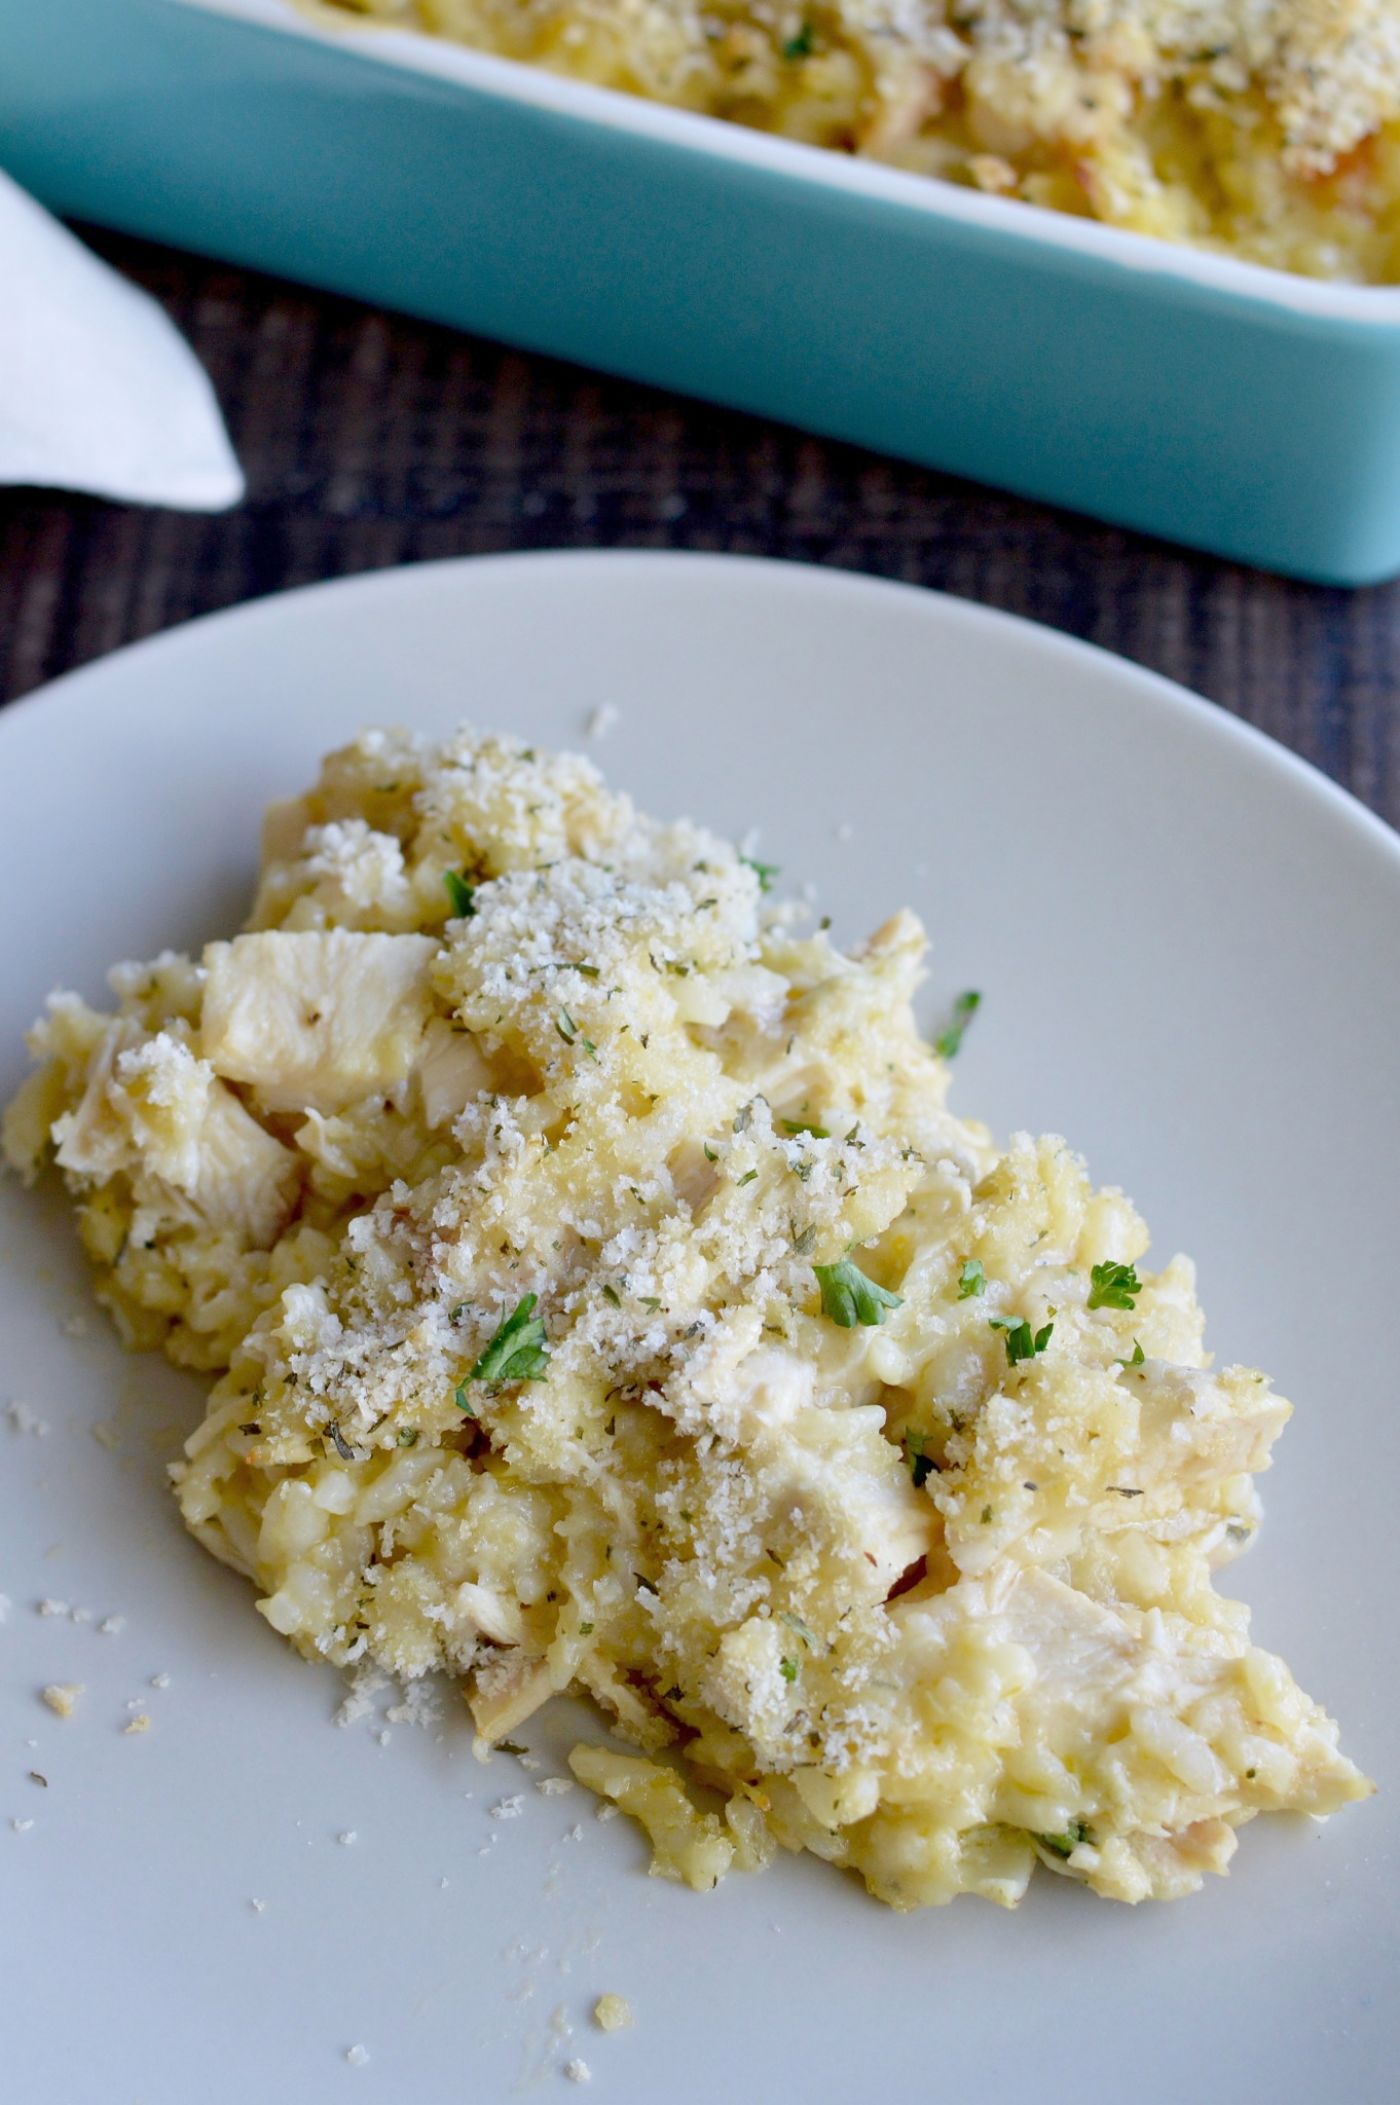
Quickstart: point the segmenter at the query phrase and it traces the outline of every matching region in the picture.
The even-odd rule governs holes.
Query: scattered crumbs
[[[266,1900],[259,1898],[251,1898],[249,1904],[253,1912],[257,1915],[261,1915],[266,1911],[267,1905]]]
[[[569,1830],[566,1838],[577,1842],[582,1841],[584,1834],[584,1830],[581,1823],[577,1823]]]
[[[42,1700],[55,1714],[65,1719],[72,1716],[78,1698],[83,1692],[83,1684],[48,1684],[42,1691]]]
[[[449,1879],[445,1876],[441,1876],[438,1882],[439,1890],[448,1890],[449,1886]]]
[[[632,2026],[635,2020],[631,2007],[626,1998],[615,1993],[606,1993],[598,1998],[593,2009],[593,2018],[598,2027],[605,2032],[615,2032]]]
[[[564,2073],[567,2079],[577,2084],[585,2084],[591,2082],[591,2068],[582,2058],[574,2057],[564,2065]]]
[[[28,1773],[29,1780],[41,1787],[48,1788],[48,1780],[46,1776],[36,1770],[31,1769]]]
[[[426,1678],[412,1683],[402,1689],[400,1699],[385,1710],[385,1719],[392,1724],[408,1724],[423,1727],[439,1722],[442,1707],[440,1691],[432,1681]]]
[[[512,1819],[521,1815],[525,1801],[522,1793],[498,1800],[490,1809],[490,1817],[496,1820]]]
[[[125,1706],[128,1712],[132,1713],[140,1710],[143,1699],[134,1697],[127,1699]],[[301,1826],[299,1820],[296,1825]]]
[[[337,1839],[339,1844],[347,1847],[355,1845],[358,1840],[357,1830],[344,1830],[338,1834]]]
[[[99,1634],[112,1636],[120,1634],[126,1626],[126,1618],[121,1615],[114,1614],[104,1617],[97,1627]]]
[[[88,1334],[89,1325],[87,1317],[81,1313],[74,1313],[63,1319],[61,1327],[66,1334],[75,1337],[82,1337]]]
[[[386,1677],[377,1668],[361,1669],[356,1673],[350,1689],[336,1710],[335,1721],[340,1727],[349,1727],[370,1714],[375,1696],[384,1685]]]
[[[10,1824],[13,1831],[17,1834],[27,1833],[33,1829],[35,1823],[32,1817],[17,1817],[12,1817]]]
[[[370,2058],[367,2048],[362,2044],[356,2043],[346,2049],[344,2059],[352,2066],[358,2067],[366,2065]]]
[[[171,1677],[168,1672],[162,1671],[151,1676],[149,1685],[155,1690],[166,1690],[171,1684]]]
[[[390,1742],[392,1735],[388,1729],[381,1729],[374,1736],[378,1744],[382,1747],[387,1746]]]
[[[48,1422],[37,1414],[28,1403],[15,1399],[7,1407],[7,1414],[15,1430],[19,1433],[42,1437],[48,1434],[49,1428]]]
[[[600,740],[607,736],[617,725],[620,720],[620,712],[612,703],[603,703],[591,711],[586,720],[585,729],[586,734],[589,738]]]
[[[120,1444],[120,1429],[114,1419],[103,1419],[94,1423],[90,1429],[93,1438],[108,1451],[115,1452]]]
[[[92,1610],[82,1606],[74,1606],[70,1612],[70,1619],[75,1624],[82,1625],[88,1623],[92,1620]]]
[[[141,1712],[130,1718],[123,1728],[123,1733],[128,1736],[142,1734],[148,1731],[151,1725],[151,1720],[148,1714]]]
[[[848,842],[853,839],[855,830],[853,824],[848,820],[843,820],[836,825],[835,832],[835,838],[840,842]]]
[[[574,1779],[558,1775],[550,1775],[540,1778],[534,1788],[543,1795],[550,1796],[562,1795],[573,1790],[575,1786]]]
[[[595,1809],[595,1818],[600,1821],[608,1821],[618,1816],[618,1807],[610,1801],[601,1801]]]
[[[521,1768],[530,1771],[538,1770],[542,1765],[540,1758],[526,1751],[521,1753],[518,1758]]]
[[[45,1596],[36,1603],[36,1612],[42,1617],[65,1617],[70,1613],[68,1603]]]

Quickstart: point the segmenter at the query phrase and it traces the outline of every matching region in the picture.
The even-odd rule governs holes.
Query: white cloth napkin
[[[79,490],[114,499],[196,510],[221,510],[239,502],[245,486],[207,377],[185,342],[156,303],[111,271],[7,177],[0,178],[0,482]]]

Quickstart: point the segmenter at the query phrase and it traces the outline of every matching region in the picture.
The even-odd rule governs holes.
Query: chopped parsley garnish
[[[578,962],[572,968],[582,976],[595,980],[599,978],[600,974],[599,968],[591,964]]]
[[[1131,1311],[1142,1288],[1134,1265],[1106,1262],[1091,1267],[1091,1283],[1087,1303],[1087,1309],[1111,1308]]]
[[[404,1426],[399,1429],[397,1437],[398,1445],[403,1448],[411,1448],[416,1445],[419,1437],[418,1428],[411,1426]]]
[[[1094,1846],[1094,1837],[1091,1829],[1081,1820],[1071,1820],[1064,1832],[1036,1834],[1034,1838],[1044,1847],[1056,1855],[1067,1859],[1077,1847],[1083,1844]]]
[[[589,1635],[593,1633],[595,1627],[593,1621],[584,1621],[579,1624],[579,1633],[582,1635]]]
[[[985,1273],[983,1264],[980,1260],[973,1258],[966,1261],[963,1266],[959,1278],[958,1300],[982,1295],[985,1285]]]
[[[740,862],[751,869],[757,876],[760,892],[765,894],[771,891],[774,879],[780,874],[780,866],[763,862],[750,856],[740,856]]]
[[[934,1040],[934,1048],[941,1057],[950,1061],[958,1054],[966,1030],[980,1005],[982,997],[979,991],[969,990],[958,996],[953,1006],[949,1022]]]
[[[522,1381],[536,1381],[544,1378],[549,1359],[544,1321],[534,1315],[538,1297],[531,1293],[524,1296],[510,1316],[505,1319],[491,1339],[466,1378],[496,1387]],[[457,1390],[458,1406],[473,1415],[463,1397],[464,1382]]]
[[[709,1162],[713,1163],[718,1160],[718,1153],[707,1142],[703,1144],[703,1151],[706,1158]]]
[[[790,63],[811,55],[815,47],[815,34],[813,24],[808,20],[804,20],[800,29],[794,36],[784,42],[781,48],[782,57]]]
[[[934,1458],[925,1452],[925,1435],[907,1431],[903,1438],[905,1459],[915,1488],[921,1488],[935,1468]]]
[[[516,1756],[522,1756],[528,1754],[528,1749],[520,1743],[503,1738],[495,1743],[496,1748],[500,1751]]]
[[[816,1138],[826,1139],[830,1137],[829,1130],[811,1121],[783,1119],[782,1124],[786,1132],[792,1135],[806,1134]]]
[[[814,1647],[816,1641],[813,1633],[805,1621],[790,1611],[780,1611],[779,1619],[798,1635],[809,1648]],[[782,1567],[782,1561],[771,1549],[768,1554]]]
[[[849,1258],[832,1265],[818,1265],[813,1268],[820,1289],[822,1313],[840,1327],[849,1329],[855,1326],[877,1327],[883,1323],[885,1312],[903,1305],[901,1298],[871,1280]]]
[[[780,1671],[785,1681],[791,1684],[797,1680],[799,1668],[796,1660],[784,1657],[780,1661]]]
[[[471,918],[475,912],[474,901],[475,887],[465,876],[453,871],[446,871],[442,880],[448,893],[453,918]]]
[[[1129,1357],[1120,1358],[1116,1361],[1117,1365],[1127,1368],[1143,1365],[1145,1357],[1140,1342],[1135,1337],[1133,1354]]]
[[[1013,1320],[994,1318],[989,1320],[990,1327],[1003,1333],[1009,1365],[1029,1360],[1045,1351],[1050,1341],[1054,1327],[1053,1321],[1047,1323],[1039,1330],[1033,1333],[1029,1322],[1024,1318]]]
[[[566,1044],[572,1045],[578,1037],[578,1027],[566,1009],[561,1009],[555,1020],[556,1031]]]
[[[615,1288],[610,1284],[604,1283],[601,1290],[605,1298],[615,1307],[621,1308],[621,1299]]]
[[[755,1168],[750,1170],[737,1180],[738,1187],[742,1188],[756,1179],[759,1171]]]
[[[341,1459],[348,1462],[356,1460],[355,1451],[345,1439],[336,1420],[332,1419],[328,1424],[327,1433]]]

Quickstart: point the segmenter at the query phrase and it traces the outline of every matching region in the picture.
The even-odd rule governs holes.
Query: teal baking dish
[[[1330,286],[1196,253],[648,104],[405,32],[313,20],[279,0],[0,0],[0,164],[54,208],[813,429],[1274,570],[1346,585],[1400,572],[1400,289]]]

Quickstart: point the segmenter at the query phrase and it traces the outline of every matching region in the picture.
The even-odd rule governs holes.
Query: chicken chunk
[[[334,930],[311,932],[267,931],[209,945],[203,958],[208,973],[201,1022],[203,1051],[218,1074],[256,1088],[259,1102],[269,1110],[336,1110],[406,1079],[417,1061],[429,1015],[428,969],[437,947],[429,937]]]

